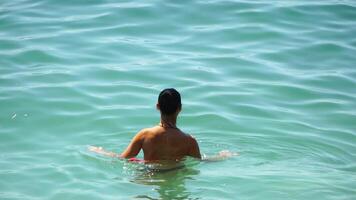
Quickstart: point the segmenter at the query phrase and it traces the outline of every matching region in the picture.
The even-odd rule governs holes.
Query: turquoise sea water
[[[196,0],[190,1],[156,0],[150,1],[78,0],[69,1],[43,0],[1,0],[0,5],[0,199],[240,199],[338,199],[356,199],[356,0],[287,1],[247,0],[242,1]],[[198,140],[202,154],[213,155],[224,149],[241,154],[225,161],[209,163],[187,160],[185,169],[164,173],[147,173],[141,170],[142,166],[95,155],[87,151],[87,145],[97,145],[120,153],[138,130],[158,123],[159,115],[154,106],[160,89],[174,87],[180,91],[183,99],[183,108],[178,125],[185,131],[194,135]]]

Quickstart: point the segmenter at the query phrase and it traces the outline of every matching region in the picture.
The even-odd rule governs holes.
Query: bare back
[[[136,135],[131,143],[122,156],[128,158],[137,155],[142,147],[144,154],[144,159],[148,161],[159,160],[177,160],[181,159],[186,156],[191,156],[197,158],[201,158],[199,147],[196,141],[193,137],[189,135],[184,133],[176,128],[166,128],[159,126],[155,126],[155,127],[144,129]]]
[[[165,128],[158,126],[146,130],[145,138],[143,143],[142,148],[144,152],[144,156],[145,160],[171,160],[180,159],[185,156],[189,155],[192,147],[192,137],[184,133],[178,129],[170,128]]]

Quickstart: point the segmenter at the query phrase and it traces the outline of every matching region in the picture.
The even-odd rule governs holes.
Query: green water
[[[279,1],[251,0],[238,1],[200,0],[187,1],[159,0],[148,1],[80,0],[67,1],[45,0],[1,0],[0,5],[0,199],[233,199],[321,199],[356,199],[356,2],[352,0]],[[100,146],[120,153],[138,130],[158,123],[160,114],[154,109],[159,90],[173,86],[182,93],[183,108],[178,125],[185,131],[194,135],[198,140],[202,154],[213,155],[224,149],[241,155],[221,162],[204,163],[188,160],[184,169],[166,173],[145,173],[140,166],[91,154],[86,149],[88,145]]]

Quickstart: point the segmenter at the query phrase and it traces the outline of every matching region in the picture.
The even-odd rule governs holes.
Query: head
[[[181,102],[181,98],[179,92],[173,88],[168,88],[161,91],[158,98],[157,109],[160,110],[162,116],[163,115],[168,116],[172,115],[176,115],[180,112],[182,107]]]

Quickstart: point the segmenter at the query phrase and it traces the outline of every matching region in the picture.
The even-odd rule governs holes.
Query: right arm
[[[201,156],[199,146],[195,138],[191,136],[189,136],[190,144],[189,153],[188,155],[195,158],[200,159],[201,159]]]
[[[201,157],[199,146],[195,138],[191,136],[189,136],[190,142],[190,147],[189,156],[199,159],[203,161],[212,162],[224,160],[230,157],[239,155],[238,153],[234,153],[227,150],[220,151],[218,155],[206,157],[205,155],[203,159],[202,156]]]
[[[231,152],[227,150],[223,150],[221,151],[220,151],[218,155],[210,156],[205,156],[202,160],[202,161],[211,162],[221,161],[229,158],[233,156],[237,156],[240,154],[238,153]]]

